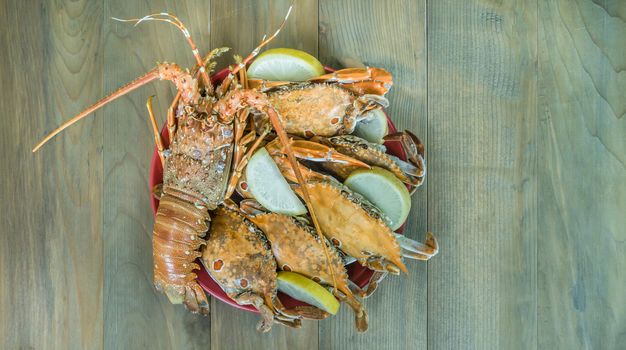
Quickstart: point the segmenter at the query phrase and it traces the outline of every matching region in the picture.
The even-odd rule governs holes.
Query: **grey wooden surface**
[[[185,349],[198,348],[231,349],[260,348],[287,349],[621,349],[626,343],[626,124],[626,1],[554,0],[511,1],[475,0],[398,0],[380,1],[298,0],[290,22],[271,47],[293,47],[306,50],[332,66],[364,64],[385,67],[395,76],[389,112],[398,127],[411,129],[427,144],[428,180],[415,196],[406,234],[419,239],[430,229],[438,236],[442,252],[428,263],[409,262],[410,275],[387,279],[374,297],[365,301],[370,315],[370,331],[363,336],[355,333],[349,309],[321,323],[308,322],[298,331],[277,326],[269,335],[254,332],[257,317],[212,300],[210,317],[195,316],[170,303],[152,287],[151,242],[152,218],[147,177],[153,145],[145,108],[146,97],[156,94],[155,109],[162,121],[174,90],[166,83],[153,83],[112,104],[73,127],[33,156],[30,150],[38,138],[98,98],[151,68],[158,61],[173,61],[188,67],[194,63],[186,43],[175,29],[155,22],[136,27],[112,21],[110,17],[135,17],[163,11],[177,14],[188,26],[202,53],[215,46],[230,46],[244,56],[262,36],[278,24],[291,1],[283,0],[140,1],[130,0],[28,1],[0,0],[0,81],[3,93],[0,99],[0,228],[0,349]]]

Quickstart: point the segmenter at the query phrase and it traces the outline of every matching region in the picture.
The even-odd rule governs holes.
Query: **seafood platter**
[[[150,21],[166,22],[177,27],[190,45],[196,65],[186,70],[174,63],[158,63],[155,68],[100,100],[50,133],[35,147],[34,152],[63,130],[110,102],[148,83],[165,79],[175,86],[176,94],[168,109],[165,124],[160,130],[149,98],[146,109],[156,144],[150,169],[151,201],[155,217],[152,242],[154,285],[174,304],[182,304],[193,313],[208,314],[210,295],[241,309],[259,313],[258,331],[268,332],[275,323],[298,328],[304,319],[321,320],[337,313],[343,303],[353,311],[356,331],[363,332],[368,329],[368,314],[363,304],[386,276],[408,274],[406,259],[428,260],[438,253],[437,241],[430,232],[422,243],[404,236],[402,230],[411,206],[411,198],[426,176],[425,149],[419,138],[409,131],[398,132],[384,110],[390,104],[386,96],[393,84],[391,74],[382,67],[355,67],[336,70],[326,67],[306,52],[287,48],[279,48],[262,51],[279,33],[284,23],[272,35],[263,38],[255,49],[245,57],[235,55],[227,68],[215,73],[216,57],[227,54],[228,48],[215,48],[202,57],[184,24],[174,15],[159,13],[128,21],[139,23]]]

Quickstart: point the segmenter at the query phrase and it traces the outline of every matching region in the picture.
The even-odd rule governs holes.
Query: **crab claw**
[[[333,148],[316,142],[305,140],[291,140],[291,147],[296,158],[316,162],[327,162],[343,164],[350,166],[362,167],[370,169],[369,165],[361,161],[341,153],[337,151]],[[284,152],[277,139],[276,139],[265,146],[270,154],[274,156],[285,153]]]
[[[402,252],[403,257],[410,258],[408,259],[424,260],[424,261],[428,260],[434,256],[438,253],[438,245],[437,241],[432,233],[428,232],[426,236],[426,240],[424,244],[421,243],[406,237],[400,234],[394,233],[396,239],[400,245]]]
[[[407,157],[407,162],[397,162],[398,164],[405,173],[415,178],[417,182],[414,185],[412,192],[423,183],[423,180],[426,174],[426,164],[424,156],[425,152],[425,147],[418,137],[406,129],[405,131],[387,135],[384,138],[385,141],[394,141],[400,143]]]
[[[381,68],[369,67],[363,68],[349,68],[343,69],[310,79],[309,81],[318,83],[325,82],[334,82],[338,83],[343,87],[360,95],[371,94],[382,96],[389,90],[393,83],[391,74],[387,71]]]
[[[305,140],[294,140],[292,143],[292,149],[294,150],[296,157],[306,160],[318,162],[328,162],[339,163],[358,167],[371,168],[368,164],[343,154],[330,147],[316,142]]]

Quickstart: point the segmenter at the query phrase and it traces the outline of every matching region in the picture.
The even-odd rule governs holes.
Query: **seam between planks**
[[[539,94],[540,88],[539,84],[540,60],[539,42],[540,38],[539,31],[540,23],[539,0],[535,0],[535,20],[536,24],[535,37],[535,62],[534,66],[535,72],[535,132],[535,137],[534,142],[535,148],[534,167],[535,193],[534,197],[535,203],[535,240],[534,244],[535,270],[535,288],[534,292],[535,314],[535,349],[539,349],[539,320],[538,316],[539,312],[538,292],[539,288],[538,284],[539,280],[538,255],[539,225],[539,166],[539,155],[540,153],[538,140],[540,136],[541,123],[539,111]]]
[[[429,120],[430,116],[429,111],[430,108],[429,103],[429,29],[428,23],[429,13],[429,0],[425,0],[424,5],[424,20],[425,32],[424,36],[425,60],[425,67],[426,71],[425,84],[426,89],[425,94],[426,102],[425,100],[426,126],[425,134],[426,136],[425,164],[426,174],[426,178],[428,175],[428,162],[430,145],[429,128]],[[429,339],[430,317],[430,307],[429,278],[430,262],[426,260],[426,349],[430,349]],[[430,227],[430,200],[428,178],[425,179],[426,185],[426,230],[429,231]]]

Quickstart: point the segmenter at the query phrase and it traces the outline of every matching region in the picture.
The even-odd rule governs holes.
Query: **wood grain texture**
[[[0,5],[0,19],[3,24],[0,47],[0,79],[3,87],[0,110],[3,126],[0,130],[0,141],[3,151],[0,157],[0,226],[2,230],[0,248],[0,348],[7,349],[25,348],[48,349],[70,348],[79,349],[97,349],[102,347],[103,321],[102,312],[102,153],[102,120],[89,120],[52,142],[35,155],[30,152],[36,141],[68,115],[76,112],[94,96],[102,94],[102,58],[96,54],[102,40],[102,8],[99,3],[88,1],[57,1],[41,5],[33,2],[7,1]]]
[[[624,295],[626,280],[626,120],[626,4],[622,1],[552,1],[539,3],[539,48],[540,96],[539,100],[540,134],[538,166],[540,199],[538,249],[538,343],[540,348],[595,349],[621,349],[626,345],[626,302]]]
[[[394,1],[391,7],[389,2],[375,1],[348,1],[320,0],[320,61],[335,67],[364,65],[387,68],[394,77],[394,85],[388,95],[390,106],[387,111],[399,130],[410,129],[426,143],[426,58],[425,1]],[[358,335],[355,331],[352,311],[344,305],[339,315],[320,324],[320,349],[405,349],[426,347],[427,301],[426,297],[427,287],[426,262],[407,261],[409,275],[388,277],[371,298],[365,300],[365,305],[369,314],[370,326],[367,333]],[[423,240],[426,231],[427,193],[426,184],[413,195],[413,205],[405,233],[411,238]]]
[[[38,139],[100,97],[152,68],[159,61],[173,61],[188,67],[195,63],[184,37],[172,26],[151,22],[136,26],[112,21],[110,17],[136,17],[163,11],[175,13],[187,24],[202,53],[217,45],[235,48],[221,63],[232,62],[232,53],[245,55],[281,22],[290,1],[217,0],[159,1],[125,0],[30,1],[0,0],[0,81],[3,89],[0,102],[0,251],[0,349],[197,349],[317,349],[621,349],[626,342],[626,303],[623,296],[626,283],[626,117],[626,6],[622,0],[573,0],[499,1],[495,0],[381,1],[297,0],[295,11],[283,32],[270,47],[295,47],[319,56],[322,62],[337,67],[363,64],[388,68],[394,76],[389,114],[399,127],[413,130],[427,144],[428,182],[415,194],[407,235],[421,240],[427,228],[438,236],[442,252],[428,263],[409,262],[410,276],[390,277],[367,303],[371,329],[364,336],[355,333],[351,311],[345,307],[336,317],[295,330],[276,325],[271,334],[258,334],[254,329],[258,316],[212,301],[210,318],[192,315],[156,291],[152,284],[151,234],[154,220],[149,205],[148,171],[153,143],[145,108],[146,97],[155,94],[155,109],[161,122],[175,89],[167,82],[156,82],[126,96],[62,133],[35,155],[29,152]]]
[[[428,285],[428,348],[435,349],[529,349],[536,347],[536,252],[537,226],[536,135],[537,125],[536,102],[536,4],[530,2],[468,1],[447,0],[428,2],[428,81],[429,225],[439,238],[441,254],[429,262]]]
[[[264,34],[272,34],[283,20],[291,2],[286,0],[260,2],[255,0],[237,0],[233,1],[212,1],[211,14],[211,47],[231,47],[232,51],[222,57],[222,66],[233,63],[232,55],[237,54],[245,57],[258,45]],[[318,326],[316,322],[304,321],[302,329],[291,329],[275,324],[270,334],[259,334],[254,330],[259,319],[258,315],[236,309],[213,298],[212,303],[211,326],[212,349],[318,349]],[[317,55],[317,1],[297,1],[289,20],[282,31],[268,47],[292,47],[307,51],[313,55]]]
[[[149,202],[148,174],[154,143],[145,105],[148,95],[156,95],[154,108],[160,120],[164,120],[167,108],[173,99],[174,86],[168,82],[157,82],[142,88],[104,108],[102,117],[104,121],[104,220],[103,224],[105,265],[104,274],[104,295],[105,347],[111,349],[178,349],[207,348],[210,344],[210,318],[191,314],[181,305],[172,305],[164,295],[156,291],[153,285],[152,248],[151,238],[154,221]],[[189,1],[176,5],[172,2],[158,1],[145,2],[118,0],[107,1],[104,9],[106,38],[103,49],[104,61],[104,90],[111,91],[153,68],[158,61],[176,62],[185,67],[191,67],[194,62],[191,51],[182,33],[172,25],[156,22],[146,22],[136,27],[131,24],[112,21],[109,17],[132,18],[163,11],[175,14],[186,24],[202,52],[209,50],[207,26],[211,9],[206,1]]]

